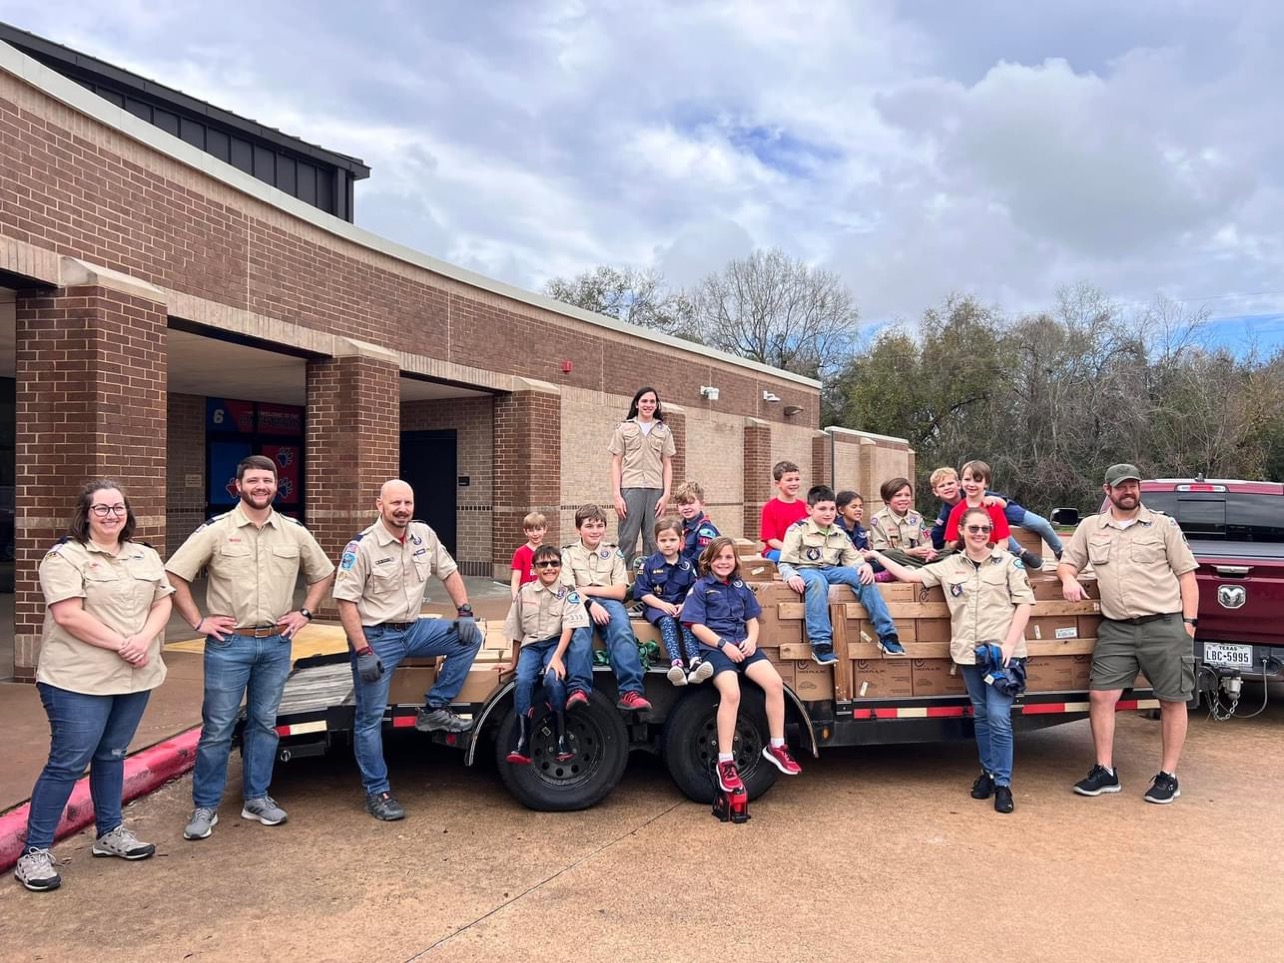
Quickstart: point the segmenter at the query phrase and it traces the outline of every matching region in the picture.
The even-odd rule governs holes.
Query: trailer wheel
[[[716,715],[719,702],[718,692],[710,685],[691,689],[679,699],[669,715],[663,734],[663,755],[672,778],[686,796],[696,802],[711,803],[715,795],[710,775],[717,758]],[[761,796],[775,783],[780,771],[762,757],[762,752],[769,740],[764,696],[760,688],[742,680],[741,699],[733,745],[735,762],[751,800]]]
[[[566,713],[567,732],[575,757],[566,762],[556,762],[553,717],[547,713],[537,715],[532,728],[531,765],[512,765],[505,759],[515,740],[517,724],[516,713],[510,708],[506,713],[495,740],[495,756],[501,779],[510,793],[528,808],[539,811],[573,811],[591,807],[606,797],[621,780],[628,761],[628,734],[621,714],[609,698],[598,691],[593,691],[588,705]]]

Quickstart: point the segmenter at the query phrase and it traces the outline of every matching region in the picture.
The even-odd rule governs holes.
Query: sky
[[[1208,339],[1238,351],[1284,345],[1284,129],[1275,92],[1284,88],[1284,3],[1225,0],[1069,0],[1056,4],[988,0],[702,2],[534,0],[368,0],[364,3],[163,0],[0,0],[0,19],[139,73],[295,136],[363,159],[374,171],[356,190],[358,225],[450,262],[529,289],[599,264],[656,266],[674,286],[686,285],[759,247],[775,246],[844,278],[869,326],[913,319],[951,293],[969,294],[1012,315],[1049,308],[1061,286],[1090,283],[1124,305],[1145,306],[1161,294],[1209,317]]]

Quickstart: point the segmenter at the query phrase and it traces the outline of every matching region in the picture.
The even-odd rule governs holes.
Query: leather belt
[[[1167,621],[1175,617],[1173,613],[1161,613],[1132,618],[1120,619],[1106,619],[1110,621],[1123,624],[1138,625],[1160,620]]]
[[[379,628],[390,629],[396,631],[406,631],[416,624],[416,621],[409,621],[405,622],[386,622],[378,624],[374,626],[369,626],[366,628]]]
[[[268,627],[238,627],[233,630],[235,634],[242,636],[260,639],[280,635],[282,630],[276,626],[270,626]]]

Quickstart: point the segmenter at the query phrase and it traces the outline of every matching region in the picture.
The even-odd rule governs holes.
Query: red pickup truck
[[[1142,503],[1176,518],[1199,564],[1200,607],[1195,649],[1200,666],[1197,696],[1206,697],[1216,718],[1229,718],[1238,708],[1242,680],[1268,682],[1284,677],[1284,487],[1281,483],[1197,478],[1143,480]],[[1054,521],[1073,525],[1078,513],[1060,508],[1052,514]],[[1268,699],[1269,687],[1264,685],[1263,700]]]

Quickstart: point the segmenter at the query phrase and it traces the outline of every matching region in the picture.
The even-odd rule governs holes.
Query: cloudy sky
[[[1125,304],[1147,304],[1159,293],[1211,312],[1223,343],[1284,343],[1284,126],[1276,93],[1284,87],[1284,5],[1273,2],[1067,0],[1057,4],[979,0],[750,2],[370,0],[364,3],[0,0],[0,18],[313,142],[363,158],[374,170],[356,195],[359,225],[441,258],[528,288],[599,263],[657,265],[674,284],[685,284],[756,247],[776,245],[847,279],[868,323],[914,317],[952,291],[971,293],[1014,312],[1049,306],[1059,286],[1086,280]]]

